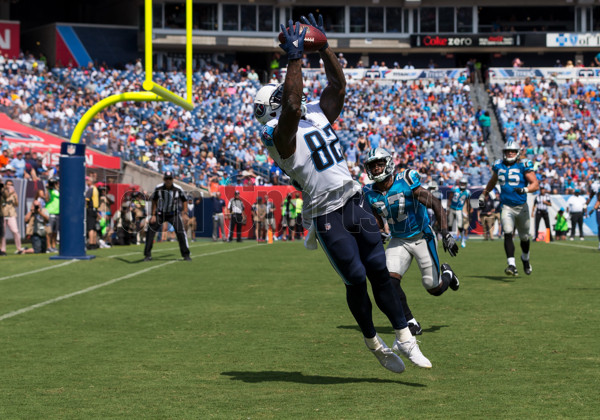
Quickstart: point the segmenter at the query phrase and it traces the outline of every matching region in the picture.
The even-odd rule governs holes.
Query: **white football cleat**
[[[414,336],[409,340],[404,342],[400,342],[396,339],[393,346],[393,351],[401,354],[408,358],[413,364],[419,367],[424,368],[432,368],[432,364],[422,353],[420,349],[417,341]]]
[[[405,370],[405,366],[401,358],[393,352],[377,334],[376,337],[380,344],[378,348],[374,350],[369,348],[369,349],[375,356],[383,367],[395,373],[401,373]]]

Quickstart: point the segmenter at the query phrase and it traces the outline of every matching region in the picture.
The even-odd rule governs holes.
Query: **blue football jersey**
[[[374,212],[378,214],[383,220],[387,220],[392,236],[398,238],[410,238],[428,229],[429,223],[429,219],[426,207],[418,201],[413,194],[413,190],[420,186],[420,176],[416,170],[405,170],[395,176],[393,184],[389,191],[382,193],[374,188],[375,184],[369,185],[364,188],[366,199],[371,206]]]
[[[527,200],[527,194],[519,194],[514,191],[515,188],[523,188],[527,186],[527,181],[524,175],[529,172],[534,171],[533,164],[530,160],[526,159],[518,161],[512,165],[508,166],[504,163],[502,159],[497,159],[492,168],[497,175],[500,188],[500,203],[503,205],[507,205],[512,207],[524,204]]]
[[[459,210],[463,208],[466,200],[470,198],[471,193],[468,189],[462,190],[457,186],[450,191],[453,193],[451,202],[450,204],[450,208],[455,210]]]

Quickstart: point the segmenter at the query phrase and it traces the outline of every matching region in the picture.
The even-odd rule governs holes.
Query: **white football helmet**
[[[281,112],[281,102],[283,91],[283,84],[270,83],[262,87],[256,94],[254,102],[254,116],[260,123],[264,125],[274,118],[278,118]],[[303,117],[306,113],[306,97],[303,93],[301,107]]]
[[[515,141],[511,140],[510,140],[504,145],[503,150],[503,160],[505,164],[510,165],[514,164],[519,158],[519,155],[521,150],[520,148]],[[516,155],[512,158],[508,158],[505,153],[509,151],[517,151]]]
[[[263,125],[272,119],[279,117],[281,110],[281,99],[283,91],[283,84],[277,84],[271,83],[262,87],[256,94],[254,102],[254,116]]]
[[[391,154],[386,150],[382,148],[376,148],[370,150],[367,155],[367,158],[365,162],[365,167],[368,177],[372,180],[376,182],[381,182],[387,178],[394,173],[395,166]],[[382,173],[378,175],[373,174],[370,167],[372,163],[381,160],[385,161],[385,167]]]
[[[459,182],[459,187],[462,191],[466,190],[468,183],[467,179],[466,178],[462,178]]]

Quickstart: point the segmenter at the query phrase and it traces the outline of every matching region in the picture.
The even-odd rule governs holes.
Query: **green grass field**
[[[595,238],[584,242],[534,243],[531,250],[534,273],[515,278],[504,276],[505,259],[502,242],[471,241],[452,261],[442,251],[441,260],[450,262],[462,281],[460,290],[435,298],[423,290],[415,263],[403,281],[413,312],[424,328],[420,347],[433,364],[431,371],[409,366],[400,376],[383,369],[368,351],[345,303],[344,287],[321,251],[308,252],[298,242],[269,245],[193,242],[191,263],[181,261],[176,242],[156,244],[152,263],[143,263],[141,245],[94,251],[96,260],[72,262],[50,261],[47,255],[10,256],[0,259],[0,419],[162,418],[175,419],[368,419],[497,418],[518,419],[598,418],[600,375],[599,255]],[[385,317],[375,308],[374,315],[380,336],[391,346],[394,334]]]

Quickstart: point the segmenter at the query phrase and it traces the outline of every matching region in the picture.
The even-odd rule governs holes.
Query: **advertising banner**
[[[374,80],[390,82],[397,81],[405,81],[423,79],[458,79],[462,74],[466,75],[466,68],[455,68],[453,69],[359,69],[345,69],[343,70],[347,80],[350,82],[353,80]],[[302,69],[303,77],[315,78],[321,75],[325,76],[323,69]],[[280,70],[281,79],[285,78],[286,68]]]
[[[0,52],[2,55],[6,55],[10,58],[18,58],[20,51],[20,23],[11,21],[0,21]]]
[[[521,36],[516,34],[512,35],[502,35],[496,34],[492,35],[411,35],[411,47],[441,48],[461,48],[484,47],[509,47],[521,45]]]
[[[584,48],[588,47],[593,48],[600,47],[600,33],[546,33],[546,46],[556,48],[571,48],[575,47]]]
[[[61,144],[66,140],[61,138],[14,121],[4,114],[0,112],[0,133],[4,134],[5,139],[9,142],[13,150],[17,149],[41,153],[44,157],[45,164],[58,165],[59,161]],[[85,156],[86,167],[99,167],[109,169],[120,169],[120,158],[106,155],[86,147]]]
[[[523,80],[527,77],[534,78],[544,78],[549,80],[554,78],[558,81],[573,80],[577,79],[584,83],[600,83],[600,68],[573,67],[571,68],[556,67],[540,68],[526,68],[522,67],[518,68],[490,68],[488,74],[490,83],[511,82]]]

